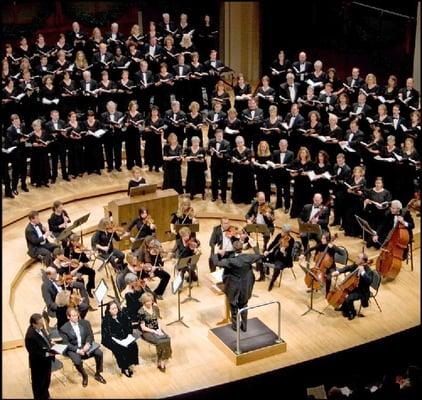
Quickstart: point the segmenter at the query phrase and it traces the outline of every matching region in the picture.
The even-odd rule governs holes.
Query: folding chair
[[[375,270],[373,270],[373,279],[370,286],[370,296],[369,301],[373,298],[380,312],[382,312],[382,310],[376,298],[376,297],[378,293],[381,282],[381,275]],[[362,305],[360,304],[359,310],[357,315],[359,316],[363,316],[361,312]]]

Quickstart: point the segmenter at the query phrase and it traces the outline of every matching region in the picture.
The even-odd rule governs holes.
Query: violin
[[[259,213],[264,216],[265,216],[270,219],[273,219],[273,210],[271,206],[266,203],[262,204],[261,203],[258,207]]]
[[[108,233],[112,233],[116,232],[117,234],[121,235],[125,233],[125,229],[123,227],[119,226],[118,226],[113,222],[108,222],[105,227],[105,231]]]
[[[279,246],[286,249],[289,245],[290,240],[292,237],[288,234],[282,236],[279,241]]]
[[[75,243],[77,244],[73,244],[73,251],[78,254],[80,254],[84,252],[90,251],[90,249],[89,249],[81,244],[82,243]]]
[[[229,226],[229,228],[224,231],[225,236],[229,238],[236,237],[238,238],[242,232],[242,229],[239,228],[235,226]]]
[[[154,221],[150,215],[148,214],[144,221],[145,224],[149,226],[152,225],[154,225]]]
[[[61,277],[60,275],[56,281],[56,282],[59,286],[63,286],[67,287],[71,285],[73,281],[73,275],[69,273],[70,274],[63,274]]]

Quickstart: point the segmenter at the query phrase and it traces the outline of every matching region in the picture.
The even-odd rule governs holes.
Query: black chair
[[[338,263],[344,265],[346,265],[348,261],[348,252],[346,248],[342,246],[337,246],[339,250],[339,252],[336,252],[334,256],[334,260],[336,264]]]
[[[369,301],[373,298],[380,312],[382,312],[382,310],[376,298],[376,297],[378,293],[381,282],[381,275],[375,270],[373,270],[373,279],[370,286],[370,296]],[[358,316],[362,316],[361,311],[362,305],[360,305],[358,313]]]

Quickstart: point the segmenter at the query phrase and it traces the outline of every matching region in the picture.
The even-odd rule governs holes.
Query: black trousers
[[[18,183],[20,178],[22,188],[27,187],[26,183],[27,171],[27,163],[25,151],[14,150],[17,154],[11,159],[12,169],[12,189],[17,189]]]
[[[162,296],[169,282],[170,278],[170,274],[166,271],[162,269],[154,271],[154,275],[160,279],[160,283],[154,291],[156,295]]]
[[[339,225],[342,221],[344,217],[346,208],[347,208],[347,205],[345,201],[345,194],[347,194],[343,191],[335,191],[334,212],[334,219],[333,223],[337,225]]]
[[[86,355],[81,356],[81,355],[77,353],[72,351],[68,351],[67,355],[72,361],[77,368],[79,372],[81,372],[80,370],[83,365],[83,360],[93,357],[95,357],[96,367],[96,373],[101,373],[103,370],[103,354],[100,348],[98,348],[92,352],[90,356]]]
[[[311,233],[305,233],[300,235],[303,246],[305,250],[308,248],[309,240],[315,239],[314,240],[318,243],[320,243],[321,237],[319,234]]]
[[[285,174],[275,174],[274,179],[276,186],[276,208],[282,208],[283,204],[286,209],[290,208],[291,201],[290,186],[290,177]]]
[[[349,315],[349,314],[356,315],[356,311],[354,307],[354,301],[358,300],[362,300],[362,294],[358,291],[352,291],[348,296],[341,306],[341,311],[342,309],[343,313]]]
[[[58,140],[57,142],[53,142],[50,146],[51,162],[51,175],[52,179],[56,179],[58,175],[58,162],[60,158],[60,160],[62,175],[63,179],[68,177],[67,168],[67,155],[66,151],[67,147],[66,143],[62,140]]]
[[[46,400],[50,398],[49,389],[50,384],[51,380],[51,361],[41,365],[33,366],[31,369],[31,381],[33,394],[35,400]]]
[[[113,133],[109,132],[104,136],[104,144],[107,166],[110,169],[114,169],[114,166],[117,169],[121,168],[122,160],[122,142],[120,132]],[[113,161],[114,158],[114,163]]]
[[[52,253],[57,246],[57,245],[47,242],[45,244],[35,247],[28,251],[29,256],[33,258],[37,258],[39,255],[44,257],[44,261],[47,266],[51,264],[53,259],[52,258]]]
[[[114,269],[119,270],[123,269],[123,264],[125,256],[125,254],[119,250],[117,249],[113,249],[112,252],[107,253],[101,252],[102,256],[106,258],[110,256],[110,262],[112,265]]]
[[[95,281],[96,271],[92,268],[86,265],[84,265],[77,271],[82,275],[87,275],[88,277],[88,281],[86,287],[86,288],[88,291],[94,289],[95,287]]]
[[[221,190],[221,199],[226,200],[228,173],[228,169],[224,168],[211,166],[211,179],[212,199],[218,199],[218,191]]]

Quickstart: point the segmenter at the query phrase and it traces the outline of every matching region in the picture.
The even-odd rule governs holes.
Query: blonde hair
[[[190,111],[195,111],[193,110],[198,111],[200,108],[200,106],[198,102],[194,101],[190,103],[189,108]]]
[[[299,148],[297,155],[297,159],[300,160],[300,154],[303,152],[307,153],[306,154],[306,161],[310,161],[311,158],[309,150],[307,149],[308,148],[303,146]]]
[[[365,79],[365,83],[368,84],[371,79],[375,85],[376,83],[377,85],[377,80],[375,75],[372,73],[370,73],[366,75]]]
[[[88,67],[88,63],[84,52],[80,50],[76,54],[74,64],[79,68],[86,68]]]
[[[260,156],[270,156],[271,154],[268,142],[263,140],[259,142],[257,150],[257,155]],[[262,149],[265,145],[266,146],[266,150],[263,151]]]
[[[183,227],[179,230],[179,235],[181,236],[185,236],[186,234],[186,236],[191,234],[191,230],[187,227]]]
[[[131,100],[128,105],[128,110],[130,111],[133,106],[136,106],[137,110],[138,108],[138,104],[136,100]]]
[[[142,171],[142,169],[138,166],[134,166],[131,171],[133,175],[135,172],[141,173]]]
[[[147,293],[142,294],[141,298],[140,299],[140,300],[142,304],[142,306],[143,304],[144,306],[147,301],[151,301],[154,302],[154,297],[152,294],[145,292]]]
[[[363,177],[365,174],[365,169],[363,167],[359,166],[355,166],[353,170],[353,176],[356,172],[360,172]]]
[[[167,138],[167,141],[170,143],[171,140],[169,139],[174,139],[175,137],[176,141],[177,144],[177,135],[174,133],[170,133]]]

